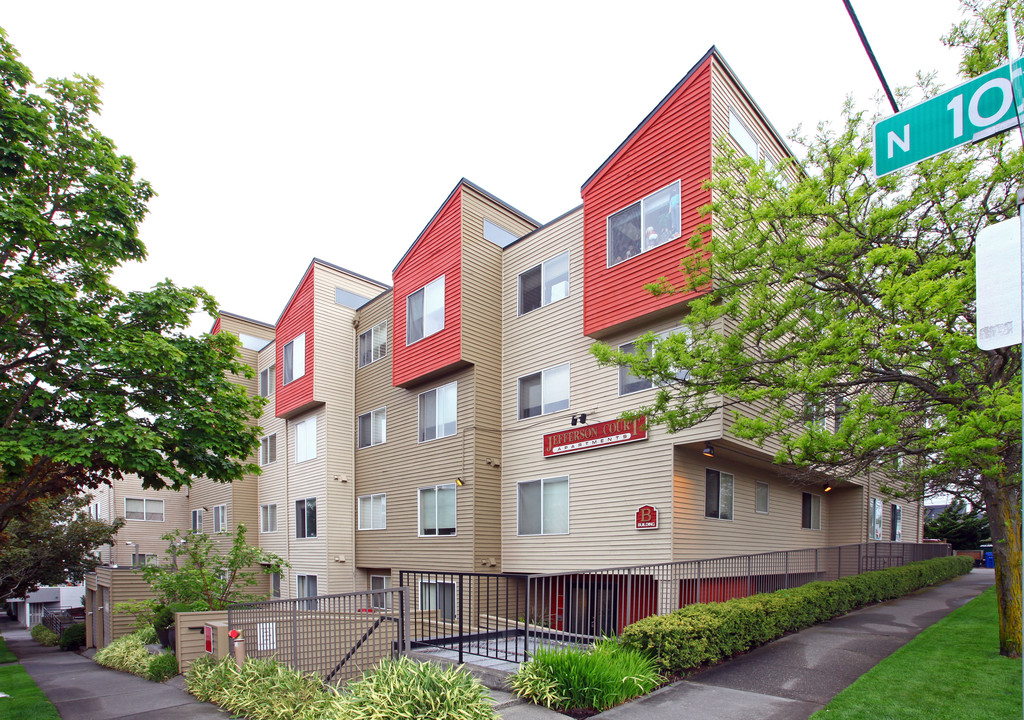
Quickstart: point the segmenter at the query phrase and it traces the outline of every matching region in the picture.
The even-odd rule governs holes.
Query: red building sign
[[[570,430],[550,433],[543,436],[545,457],[550,457],[647,439],[646,418],[628,421],[621,419],[577,427]]]
[[[651,505],[644,505],[637,509],[636,514],[636,529],[657,529],[658,525],[658,511],[656,507]]]

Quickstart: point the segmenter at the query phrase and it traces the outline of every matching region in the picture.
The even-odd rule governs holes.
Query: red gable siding
[[[218,334],[221,329],[221,319],[222,318],[218,317],[215,322],[212,329],[211,328],[210,334]]]
[[[584,334],[593,335],[618,325],[690,299],[692,295],[652,297],[642,286],[664,276],[677,285],[683,280],[678,270],[680,258],[688,251],[687,244],[702,220],[698,210],[711,201],[710,191],[701,187],[711,174],[711,59],[710,54],[673,93],[583,188],[584,218]],[[606,228],[608,216],[677,180],[681,181],[681,237],[607,268]]]
[[[393,342],[394,349],[393,368],[393,386],[409,385],[423,376],[458,362],[461,357],[461,253],[462,249],[461,214],[462,188],[458,187],[451,195],[394,271]],[[408,296],[441,276],[445,275],[445,308],[443,329],[410,345],[406,346],[406,312]]]
[[[313,335],[314,329],[314,269],[311,265],[278,322],[276,330],[275,414],[279,417],[286,416],[295,410],[314,401],[314,370],[315,364]],[[282,385],[283,367],[282,357],[284,345],[305,332],[305,374],[287,385]]]

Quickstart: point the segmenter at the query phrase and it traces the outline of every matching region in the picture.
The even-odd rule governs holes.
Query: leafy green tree
[[[124,293],[110,283],[110,274],[119,264],[146,257],[138,230],[153,192],[148,183],[134,178],[135,164],[94,127],[91,119],[100,111],[99,81],[91,77],[45,81],[39,88],[0,28],[0,531],[16,517],[28,517],[37,498],[60,497],[135,472],[149,489],[180,488],[201,475],[216,481],[231,481],[258,470],[250,461],[260,434],[250,420],[258,416],[262,401],[251,397],[227,375],[253,373],[239,361],[235,339],[228,333],[193,338],[186,333],[193,311],[215,312],[215,301],[201,288],[179,288],[167,281],[146,292]]]
[[[776,169],[720,146],[711,185],[710,244],[697,237],[680,265],[686,280],[674,285],[663,279],[652,292],[699,292],[682,321],[684,330],[662,341],[649,334],[634,356],[598,344],[592,351],[601,362],[630,366],[632,374],[653,379],[661,386],[654,403],[635,412],[675,432],[723,412],[730,432],[762,444],[770,438],[782,444],[774,459],[798,481],[819,482],[822,474],[841,479],[872,473],[889,477],[887,492],[916,498],[941,491],[985,503],[994,545],[1000,613],[1000,648],[1003,655],[1021,656],[1021,347],[982,351],[976,345],[974,250],[980,229],[1016,215],[1015,190],[1024,184],[1024,155],[1008,133],[949,152],[883,178],[873,177],[870,130],[874,119],[848,105],[840,128],[821,124],[812,138],[793,137],[807,151],[804,163]],[[983,7],[945,40],[966,49],[964,74],[983,72],[994,58],[1005,62],[1006,32],[994,23],[1006,2]],[[1012,4],[1019,34],[1024,27],[1024,6]],[[926,77],[918,89],[935,92]]]
[[[956,500],[935,517],[925,523],[924,537],[948,541],[954,550],[977,550],[983,541],[987,541],[990,536],[987,519],[982,511],[976,508],[968,510],[962,501]]]
[[[101,545],[113,543],[115,535],[125,521],[120,517],[112,524],[91,518],[87,513],[88,498],[80,496],[41,499],[32,503],[29,511],[10,523],[5,532],[0,533],[0,600],[22,597],[42,585],[60,585],[79,582],[100,563],[92,552]]]
[[[245,542],[246,526],[240,523],[233,537],[230,549],[225,553],[219,552],[211,536],[197,532],[184,533],[177,529],[162,536],[168,543],[168,553],[174,558],[171,565],[147,565],[140,571],[162,603],[204,604],[211,610],[226,609],[230,604],[263,600],[267,597],[247,591],[259,583],[259,575],[279,573],[288,565],[281,557]]]

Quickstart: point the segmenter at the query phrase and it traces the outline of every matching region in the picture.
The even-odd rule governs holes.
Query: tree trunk
[[[1000,655],[1019,659],[1022,654],[1022,557],[1021,534],[1021,486],[1017,483],[1008,484],[1005,477],[982,477],[982,485],[993,546],[995,566],[995,582],[998,602]]]

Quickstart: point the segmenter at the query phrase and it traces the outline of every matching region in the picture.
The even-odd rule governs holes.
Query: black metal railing
[[[54,609],[44,608],[40,622],[46,627],[56,634],[59,638],[62,634],[64,630],[68,629],[72,625],[85,622],[85,609],[81,607],[67,608]]]

